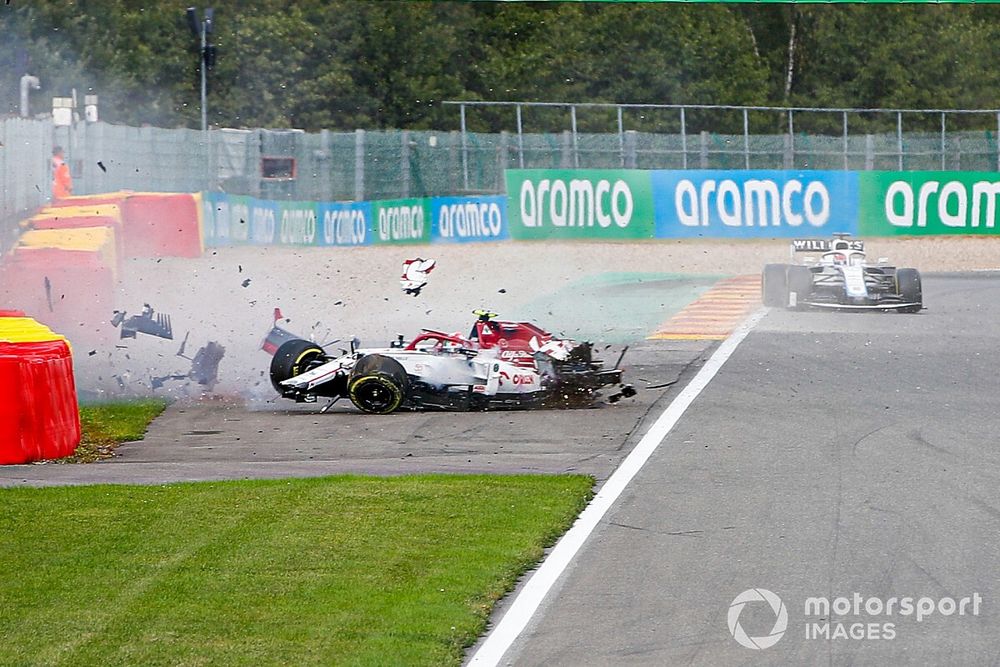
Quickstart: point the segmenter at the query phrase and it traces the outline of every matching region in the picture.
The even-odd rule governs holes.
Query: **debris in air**
[[[409,295],[418,296],[423,288],[427,285],[428,279],[428,274],[436,267],[436,260],[430,259],[416,258],[403,261],[403,269],[400,283],[405,293]]]
[[[260,348],[268,354],[273,356],[279,347],[285,342],[299,338],[277,324],[281,320],[285,320],[286,323],[291,321],[282,315],[280,308],[274,308],[273,317],[273,324],[271,329],[266,336]]]
[[[98,161],[97,163],[98,167],[103,171],[101,172],[107,173],[107,170],[102,161]]]
[[[136,338],[137,332],[170,340],[173,339],[170,316],[161,313],[157,315],[150,305],[145,303],[141,314],[128,317],[126,311],[115,310],[111,323],[116,328],[121,326],[121,333],[120,338]]]
[[[53,312],[52,296],[51,289],[51,283],[49,277],[45,275],[44,282],[44,286],[48,308],[49,312]]]
[[[210,341],[198,350],[193,358],[185,355],[185,349],[188,341],[189,333],[186,334],[181,346],[176,355],[177,356],[191,361],[191,369],[186,373],[172,374],[151,378],[151,385],[154,390],[159,389],[169,380],[190,380],[205,387],[209,391],[213,390],[218,381],[218,369],[225,352],[225,347],[214,341]]]
[[[242,287],[246,288],[247,287],[250,285],[251,281],[252,280],[248,278],[243,281],[242,282]]]

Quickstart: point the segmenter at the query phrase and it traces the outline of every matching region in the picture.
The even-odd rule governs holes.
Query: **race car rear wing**
[[[824,253],[832,250],[833,240],[827,239],[794,239],[791,243],[791,250],[793,254],[801,252],[816,253]],[[864,252],[865,245],[863,240],[837,239],[838,240],[845,240],[850,244],[849,249],[853,251]]]

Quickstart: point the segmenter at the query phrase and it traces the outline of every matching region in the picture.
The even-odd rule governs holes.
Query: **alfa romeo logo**
[[[759,588],[745,590],[733,600],[728,610],[728,625],[730,633],[739,644],[747,648],[756,650],[768,648],[777,643],[786,631],[788,620],[787,610],[781,599],[774,593],[768,590]],[[745,605],[751,602],[765,602],[770,605],[776,617],[774,625],[768,635],[753,637],[748,636],[740,624],[739,617]]]

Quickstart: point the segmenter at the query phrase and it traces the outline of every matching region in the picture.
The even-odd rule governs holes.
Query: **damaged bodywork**
[[[321,396],[331,400],[325,409],[341,398],[349,398],[355,406],[366,413],[387,414],[400,409],[466,410],[539,407],[590,403],[600,388],[621,383],[622,371],[618,368],[605,369],[602,363],[593,359],[591,345],[557,337],[530,323],[493,320],[496,314],[477,310],[478,318],[468,336],[425,329],[408,342],[402,335],[387,348],[352,349],[334,357],[314,342],[301,339],[286,340],[276,350],[269,370],[272,384],[282,397],[301,402],[314,402]],[[635,395],[633,389],[626,385],[618,392],[619,397]]]

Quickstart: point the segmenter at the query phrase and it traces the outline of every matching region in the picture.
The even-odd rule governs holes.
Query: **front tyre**
[[[904,302],[917,304],[909,307],[899,309],[900,312],[909,313],[914,313],[919,312],[922,308],[922,286],[920,274],[916,269],[910,268],[899,268],[896,273],[896,277],[897,293]]]
[[[270,380],[276,391],[283,394],[283,389],[281,382],[301,374],[327,360],[324,350],[313,342],[300,339],[293,339],[282,344],[275,353],[272,359],[270,367]]]
[[[762,301],[764,306],[771,307],[782,307],[788,305],[787,272],[788,266],[783,264],[766,264],[762,273]]]
[[[788,298],[786,305],[791,303],[791,294],[795,293],[795,298],[796,308],[801,309],[806,308],[806,303],[811,296],[813,284],[813,280],[812,273],[808,267],[799,265],[788,266],[787,279]]]

